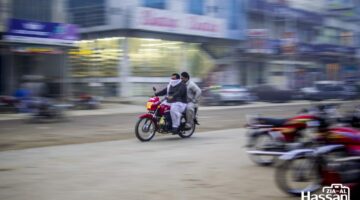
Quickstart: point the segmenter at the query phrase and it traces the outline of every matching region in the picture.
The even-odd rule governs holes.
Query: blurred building
[[[21,83],[25,81],[41,81],[48,83],[49,95],[58,96],[66,94],[67,65],[68,50],[74,47],[73,42],[78,39],[75,25],[65,24],[65,1],[61,0],[1,0],[0,25],[1,38],[0,43],[0,74],[1,78],[0,85],[0,94],[13,94],[16,89],[20,87]]]
[[[150,95],[152,86],[164,85],[173,72],[189,71],[196,80],[206,85],[219,84],[239,84],[249,86],[266,83],[286,88],[300,88],[311,84],[317,80],[342,80],[359,79],[359,16],[360,1],[356,0],[189,0],[136,0],[132,1],[120,0],[0,0],[0,67],[0,94],[9,94],[18,87],[23,75],[41,75],[56,83],[63,83],[59,91],[76,93],[85,92],[103,96],[135,96]],[[23,39],[6,34],[13,25],[29,22],[29,29],[52,26],[64,26],[68,24],[75,24],[80,27],[81,38],[74,46],[73,40],[52,40],[33,37]]]
[[[357,1],[333,1],[321,0],[317,1],[301,0],[249,0],[247,4],[248,35],[246,43],[240,47],[239,58],[239,68],[242,72],[241,83],[245,85],[250,85],[266,83],[286,88],[300,88],[311,84],[317,80],[345,80],[351,78],[359,79],[359,56],[357,52],[359,46],[358,35],[359,37],[358,5]]]
[[[233,51],[240,41],[245,39],[246,22],[244,8],[244,1],[236,0],[223,1],[217,0],[140,0],[133,1],[119,0],[69,0],[67,4],[68,22],[80,25],[82,40],[78,42],[79,49],[71,52],[71,64],[74,87],[74,92],[87,90],[102,91],[102,96],[132,96],[152,94],[151,85],[160,85],[168,82],[171,73],[187,70],[197,80],[209,82],[217,82],[222,79],[237,83],[239,74],[233,74],[231,69],[235,68]],[[225,73],[231,74],[232,80]],[[90,89],[96,87],[100,89]]]

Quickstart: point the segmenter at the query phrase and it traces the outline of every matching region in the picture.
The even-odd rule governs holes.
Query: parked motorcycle
[[[6,112],[10,112],[13,113],[18,112],[18,107],[19,101],[16,97],[10,96],[0,96],[0,113]]]
[[[308,132],[314,132],[310,129],[318,129],[321,125],[319,118],[320,115],[330,115],[334,117],[338,116],[336,109],[338,105],[332,104],[322,105],[314,106],[308,110],[304,110],[294,117],[286,119],[281,119],[257,117],[248,119],[247,128],[249,129],[248,134],[248,142],[247,146],[248,150],[247,152],[252,160],[259,165],[265,166],[272,165],[277,157],[288,151],[304,147],[311,140],[311,136]]]
[[[326,141],[326,145],[313,149],[300,149],[291,151],[279,157],[279,163],[275,171],[275,181],[281,190],[291,195],[300,196],[302,192],[314,192],[318,190],[323,186],[329,186],[333,184],[342,184],[352,189],[352,193],[359,193],[360,173],[360,131],[354,128],[342,127],[335,127],[328,129],[322,133],[322,140]]]
[[[73,106],[70,104],[66,104],[56,103],[46,98],[35,98],[28,102],[28,106],[30,111],[30,115],[29,122],[49,122],[60,121],[64,121],[68,119],[66,113],[68,109]]]
[[[100,98],[101,97],[98,97],[86,94],[80,94],[74,101],[73,99],[74,107],[77,109],[84,109],[88,110],[92,109],[96,109],[100,108],[100,103],[101,105]]]
[[[160,133],[165,134],[171,133],[172,126],[171,125],[171,120],[170,111],[171,105],[166,102],[166,98],[161,100],[156,96],[151,98],[150,98],[146,105],[148,112],[140,116],[135,126],[135,134],[138,139],[143,142],[152,140],[151,139],[155,136],[156,132]],[[199,125],[196,117],[195,117],[193,125],[190,129],[185,129],[186,118],[185,113],[183,113],[180,124],[179,131],[178,135],[182,138],[188,138],[192,136],[196,128],[196,125]]]

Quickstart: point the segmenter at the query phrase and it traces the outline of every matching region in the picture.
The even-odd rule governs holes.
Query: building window
[[[204,13],[204,1],[202,0],[189,0],[188,5],[188,12],[192,14],[203,15]]]
[[[84,40],[77,42],[78,49],[74,49],[69,52],[69,59],[73,78],[90,77],[118,77],[118,68],[119,60],[123,57],[122,46],[123,42],[123,38],[115,38],[104,38],[93,40]]]
[[[51,16],[52,8],[52,1],[46,0],[40,0],[36,1],[36,6],[34,6],[34,2],[33,1],[25,0],[13,0],[12,3],[12,10],[13,18],[22,19],[32,20],[43,21],[52,21],[52,14]]]
[[[105,0],[72,0],[68,1],[68,6],[69,20],[70,22],[78,25],[81,27],[88,27],[104,25],[106,24],[106,15]]]
[[[166,0],[143,0],[143,5],[146,7],[161,9],[166,9]]]

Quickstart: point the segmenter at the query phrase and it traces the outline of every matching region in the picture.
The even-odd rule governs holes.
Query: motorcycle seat
[[[257,118],[258,123],[266,125],[270,125],[275,127],[279,127],[284,125],[288,120],[289,119],[285,119],[269,118]]]

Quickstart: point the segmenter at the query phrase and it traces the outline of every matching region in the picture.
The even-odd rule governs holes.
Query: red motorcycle
[[[166,97],[162,100],[158,97],[153,97],[149,99],[146,105],[148,112],[139,116],[139,119],[136,124],[135,129],[135,133],[137,138],[142,142],[149,141],[154,137],[156,132],[164,134],[168,134],[172,132],[170,111],[171,105],[166,102]],[[185,129],[186,117],[184,112],[181,118],[179,130],[178,135],[182,138],[188,138],[192,136],[196,128],[196,125],[199,125],[197,121],[196,117],[195,117],[193,125],[190,129]]]
[[[294,142],[298,142],[303,136],[306,129],[310,127],[318,126],[317,118],[313,115],[305,114],[300,114],[300,115],[287,119],[258,118],[255,118],[256,122],[253,122],[247,126],[248,130],[248,142],[247,146],[248,150],[247,152],[249,155],[252,161],[259,165],[267,166],[273,164],[277,156],[281,155],[285,152],[290,151],[293,146],[299,144]]]
[[[331,104],[326,105],[320,105],[310,108],[310,110],[304,110],[294,117],[286,119],[279,119],[258,117],[249,119],[247,124],[248,132],[248,138],[247,151],[252,161],[259,165],[265,166],[272,165],[277,157],[293,149],[303,148],[310,141],[312,141],[311,135],[313,131],[311,128],[318,129],[320,125],[320,121],[319,115],[328,115],[337,116],[336,111],[337,113],[336,107],[339,105]]]
[[[305,193],[308,194],[317,191],[323,186],[329,186],[337,184],[341,184],[349,188],[352,196],[359,195],[360,171],[360,131],[356,129],[347,127],[335,127],[324,129],[320,134],[319,140],[323,141],[327,145],[312,149],[300,149],[291,151],[279,157],[279,163],[276,169],[275,174],[276,182],[280,189],[287,193],[294,195],[299,196]]]

